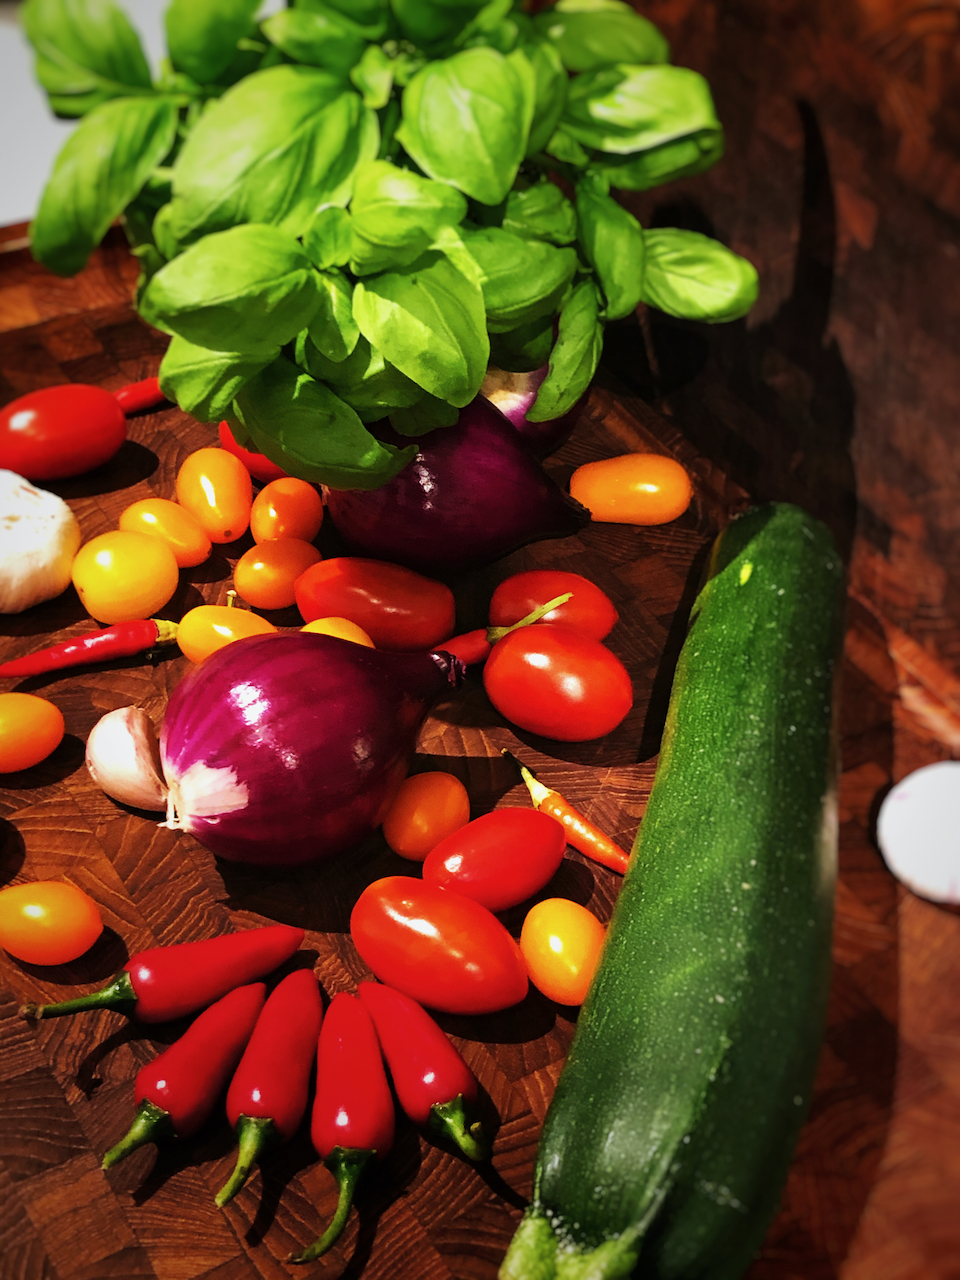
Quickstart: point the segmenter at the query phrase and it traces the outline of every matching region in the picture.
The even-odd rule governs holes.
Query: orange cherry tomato
[[[197,520],[188,510],[177,503],[167,499],[155,497],[135,502],[122,512],[118,523],[121,530],[145,533],[160,537],[170,545],[179,567],[193,567],[205,561],[209,556],[211,549],[211,540]]]
[[[310,542],[319,534],[323,518],[323,501],[317,489],[306,481],[286,476],[268,483],[254,499],[250,516],[251,533],[256,543],[281,538],[295,538]]]
[[[79,888],[66,882],[46,881],[7,887],[0,891],[0,944],[10,954],[27,963],[49,965],[68,963],[84,954],[102,933],[103,926],[97,903]]]
[[[563,898],[550,898],[537,903],[527,914],[521,929],[520,946],[531,981],[548,998],[565,1005],[580,1005],[585,997],[598,963],[605,937],[605,927],[590,911],[577,903]]]
[[[234,568],[234,584],[239,595],[254,608],[279,609],[291,606],[295,603],[294,583],[305,570],[322,559],[320,552],[309,542],[293,537],[285,537],[259,544],[244,553]]]
[[[35,695],[16,692],[0,693],[0,773],[13,772],[30,768],[50,755],[62,741],[65,730],[64,718],[58,707],[47,699]]]
[[[83,604],[93,618],[109,624],[151,617],[173,597],[179,583],[179,567],[173,551],[166,541],[151,534],[119,529],[99,535],[81,547],[72,565],[72,580]]]
[[[331,635],[373,648],[374,644],[369,635],[358,625],[345,618],[334,617],[316,619],[306,624],[299,630],[306,632]]]
[[[429,771],[409,776],[402,784],[395,799],[382,824],[384,836],[390,848],[404,858],[422,862],[439,842],[465,826],[470,821],[470,801],[465,787],[455,775],[442,771]]]
[[[232,642],[245,636],[276,633],[278,628],[259,615],[244,609],[223,605],[201,605],[187,612],[179,623],[176,639],[181,650],[190,661],[198,663],[215,651]]]
[[[194,515],[213,543],[221,544],[236,541],[248,527],[253,496],[251,474],[235,455],[222,448],[208,447],[194,451],[181,465],[176,482],[176,497],[178,502]]]
[[[671,458],[656,454],[634,453],[583,464],[570,476],[570,495],[589,509],[595,521],[644,525],[660,524],[676,519],[689,507],[693,491],[689,476],[682,466]]]

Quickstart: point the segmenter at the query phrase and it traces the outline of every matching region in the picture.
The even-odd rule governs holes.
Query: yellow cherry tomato
[[[634,453],[584,464],[575,470],[570,480],[570,495],[590,510],[594,521],[646,525],[653,525],[675,520],[689,507],[693,491],[689,476],[682,466],[671,458],[655,454]]]
[[[317,488],[305,481],[291,477],[284,477],[266,484],[253,501],[250,517],[250,526],[253,539],[259,544],[276,538],[295,538],[310,542],[318,535],[323,519],[323,503]]]
[[[236,564],[234,571],[234,585],[239,595],[254,608],[267,609],[282,609],[295,604],[294,583],[305,570],[322,559],[320,552],[310,543],[294,537],[286,537],[259,544],[247,551]]]
[[[167,542],[153,535],[127,530],[117,530],[94,537],[80,549],[72,565],[72,580],[83,604],[93,618],[105,623],[114,623],[150,617],[162,608],[172,597],[179,583],[179,569],[175,555]]]
[[[176,635],[177,642],[181,650],[190,661],[198,663],[215,651],[238,639],[252,635],[276,633],[278,629],[266,619],[245,609],[224,605],[201,605],[187,612],[180,621]]]
[[[410,776],[403,783],[382,824],[384,837],[392,850],[404,858],[422,862],[439,842],[468,823],[470,819],[470,801],[465,786],[453,775],[443,771],[429,771]]]
[[[68,963],[84,954],[102,933],[103,925],[97,904],[81,889],[66,882],[47,881],[11,886],[0,891],[0,943],[6,951],[20,960],[39,965],[54,965]]]
[[[572,1006],[582,1004],[598,963],[605,936],[605,927],[590,911],[573,901],[561,898],[551,898],[538,903],[531,908],[523,922],[519,944],[532,983],[545,995],[558,1003]]]
[[[345,618],[339,617],[327,617],[313,620],[302,627],[301,631],[330,635],[374,648],[374,643],[366,631],[357,624]]]
[[[210,556],[211,540],[194,516],[180,504],[167,499],[155,497],[141,500],[132,504],[121,513],[118,524],[121,530],[145,533],[160,537],[170,545],[179,567],[192,567],[204,562]]]
[[[236,541],[248,528],[252,501],[252,483],[250,475],[243,463],[233,454],[222,448],[208,447],[194,451],[181,465],[176,482],[176,500],[196,518],[213,543],[221,544]]]
[[[64,718],[58,707],[47,699],[35,695],[16,692],[0,693],[0,773],[13,772],[30,768],[50,755],[62,741],[65,730]]]

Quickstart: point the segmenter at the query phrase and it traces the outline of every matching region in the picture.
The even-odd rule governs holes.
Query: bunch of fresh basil
[[[413,437],[451,422],[476,395],[490,361],[513,371],[550,365],[530,418],[547,421],[571,407],[589,384],[601,353],[604,324],[646,303],[675,316],[715,322],[743,316],[755,300],[758,279],[750,264],[710,238],[678,230],[647,230],[610,195],[610,187],[637,191],[705,169],[722,155],[722,131],[704,78],[668,63],[669,48],[658,30],[621,0],[564,0],[532,17],[514,0],[306,0],[258,22],[259,0],[172,0],[165,14],[169,56],[154,82],[135,32],[115,0],[25,0],[22,20],[37,53],[36,73],[58,115],[84,117],[57,159],[31,231],[34,255],[58,274],[78,272],[115,218],[120,216],[142,268],[136,299],[141,316],[173,338],[160,368],[163,391],[200,420],[229,419],[238,437],[294,474],[340,488],[373,488],[389,480],[416,451],[380,443],[366,426],[388,416],[397,432]]]

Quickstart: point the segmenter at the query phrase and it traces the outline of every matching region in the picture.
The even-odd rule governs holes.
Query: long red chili
[[[144,412],[166,402],[167,398],[160,388],[159,378],[151,377],[140,381],[129,384],[112,392],[126,416]]]
[[[242,1055],[264,1003],[265,984],[257,983],[234,989],[199,1015],[184,1034],[155,1059],[140,1070],[135,1080],[135,1099],[138,1109],[132,1125],[123,1138],[104,1155],[101,1168],[108,1169],[142,1145],[169,1136],[186,1138],[197,1132],[211,1114],[220,1095]]]
[[[490,1155],[489,1143],[478,1120],[470,1121],[467,1114],[478,1095],[478,1081],[460,1053],[425,1009],[410,997],[388,986],[364,981],[358,988],[359,997],[371,1015],[399,1102],[405,1114],[416,1124],[432,1129],[451,1139],[470,1160],[484,1160]]]
[[[291,1262],[307,1262],[318,1258],[337,1241],[348,1218],[357,1181],[368,1164],[375,1159],[383,1159],[393,1144],[395,1118],[393,1101],[382,1060],[380,1046],[371,1016],[357,997],[342,992],[334,997],[325,1016],[318,1040],[316,1091],[311,1123],[311,1136],[315,1148],[338,1182],[339,1198],[335,1215],[321,1237],[301,1253],[287,1259]]]
[[[131,656],[159,645],[171,643],[175,640],[178,624],[164,619],[140,619],[115,624],[68,640],[61,643],[0,665],[0,676],[20,678],[76,666],[107,661],[113,658]]]
[[[258,1162],[265,1148],[294,1136],[306,1111],[312,1067],[322,1020],[322,1005],[318,981],[312,970],[298,969],[283,979],[271,994],[262,1011],[229,1088],[226,1101],[227,1116],[238,1137],[238,1158],[233,1174],[215,1198],[220,1207],[232,1199],[243,1186],[254,1164]]]
[[[116,1009],[147,1023],[158,1023],[182,1017],[214,1002],[237,986],[267,975],[294,954],[304,937],[304,929],[285,925],[274,925],[223,935],[205,940],[149,949],[132,956],[106,988],[53,1005],[24,1004],[19,1013],[27,1018],[47,1018],[98,1008]]]
[[[567,592],[538,607],[519,621],[510,625],[490,626],[473,630],[456,636],[436,647],[457,657],[467,665],[471,665],[484,662],[497,642],[511,632],[536,623],[548,613],[570,599],[573,593]]]

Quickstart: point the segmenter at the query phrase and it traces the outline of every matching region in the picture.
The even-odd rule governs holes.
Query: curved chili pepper
[[[283,979],[271,994],[262,1011],[229,1088],[226,1101],[227,1116],[238,1137],[239,1148],[236,1166],[229,1180],[215,1198],[221,1208],[237,1194],[265,1148],[277,1142],[289,1140],[294,1135],[306,1111],[311,1071],[322,1019],[322,1004],[318,982],[312,970],[298,969]]]
[[[395,1118],[393,1101],[382,1060],[380,1046],[371,1016],[357,997],[342,992],[333,998],[321,1027],[317,1051],[317,1080],[310,1132],[315,1148],[336,1179],[340,1193],[336,1212],[323,1236],[301,1253],[287,1259],[291,1262],[307,1262],[318,1258],[338,1240],[348,1217],[357,1181],[368,1164],[375,1159],[383,1159],[393,1144]]]
[[[179,1018],[212,1003],[236,987],[268,974],[294,954],[304,937],[304,929],[284,925],[274,925],[223,935],[202,941],[152,948],[134,955],[106,988],[70,1000],[48,1005],[25,1004],[20,1011],[22,1017],[47,1018],[98,1008],[112,1008],[150,1024]]]
[[[135,1083],[135,1102],[138,1108],[134,1121],[125,1136],[103,1156],[101,1168],[108,1169],[141,1146],[168,1136],[186,1138],[194,1134],[211,1114],[218,1098],[241,1057],[264,1003],[265,984],[257,983],[234,989],[199,1015],[183,1035],[155,1059],[139,1071]]]
[[[456,1048],[426,1010],[410,997],[388,986],[364,981],[358,988],[359,997],[372,1017],[400,1104],[405,1114],[416,1124],[430,1128],[451,1139],[470,1160],[484,1160],[490,1155],[489,1144],[479,1121],[468,1122],[467,1109],[476,1101],[478,1090],[476,1078]]]
[[[122,387],[113,392],[115,398],[126,415],[135,415],[156,407],[169,399],[161,391],[158,377],[152,377]]]
[[[573,593],[567,592],[538,607],[515,624],[476,629],[459,635],[434,647],[449,653],[469,665],[484,662],[489,655],[493,646],[511,632],[533,624],[557,607],[570,599]]]
[[[115,624],[68,640],[61,643],[0,665],[0,677],[26,677],[66,668],[105,661],[112,658],[132,656],[158,645],[172,643],[176,638],[177,623],[161,619],[140,619]]]

